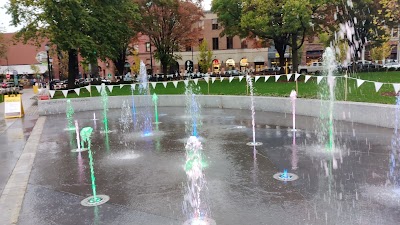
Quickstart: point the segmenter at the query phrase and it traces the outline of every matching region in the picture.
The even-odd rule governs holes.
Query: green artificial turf
[[[364,82],[361,87],[357,87],[356,79],[347,79],[347,101],[364,102],[391,104],[395,104],[395,94],[393,85],[389,84],[383,84],[382,88],[376,93],[374,83],[370,82]],[[210,80],[208,84],[203,80],[199,80],[198,84],[201,94],[218,95],[244,95],[248,94],[246,81],[245,77],[240,83],[236,77],[231,83],[226,77],[223,81],[217,80],[213,83]],[[272,75],[266,83],[263,76],[256,82],[254,82],[254,94],[260,96],[288,97],[291,91],[296,88],[296,82],[288,81],[286,76],[281,76],[277,83]],[[305,78],[303,75],[299,77],[298,88],[298,98],[310,98],[314,99],[318,98],[322,88],[327,87],[325,78],[318,85],[316,76],[311,78],[305,84],[304,80]],[[353,74],[349,74],[349,77],[357,78],[365,80],[392,83],[400,83],[400,72],[377,72]],[[179,82],[176,89],[172,82],[168,82],[166,89],[162,83],[158,83],[155,89],[150,86],[150,94],[155,93],[159,95],[174,94],[185,94],[185,86],[184,82]],[[337,77],[335,91],[337,100],[345,100],[345,78],[341,77]],[[107,88],[108,96],[131,95],[131,89],[130,85],[126,85],[122,88],[115,85],[111,93]],[[85,97],[89,97],[90,93],[85,88],[81,88],[80,97],[73,91],[68,92],[68,98]],[[92,96],[100,96],[96,88],[92,85]],[[61,91],[57,91],[54,97],[55,99],[64,97]],[[138,85],[136,85],[135,95],[139,94]]]

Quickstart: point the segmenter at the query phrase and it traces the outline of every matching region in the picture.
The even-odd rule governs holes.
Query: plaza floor
[[[390,146],[393,130],[351,123],[336,123],[336,147],[338,151],[327,153],[324,146],[318,145],[316,132],[319,128],[314,118],[297,116],[297,133],[291,131],[291,115],[263,112],[256,112],[256,141],[264,143],[255,150],[245,144],[252,140],[251,119],[248,110],[202,109],[201,122],[198,129],[208,167],[204,170],[207,187],[203,194],[211,216],[218,225],[324,225],[348,225],[352,224],[367,225],[391,225],[400,223],[400,195],[391,185],[389,160],[391,156]],[[71,149],[76,148],[75,131],[64,131],[67,126],[66,115],[47,116],[41,136],[19,217],[18,225],[54,225],[125,224],[152,225],[183,224],[187,218],[182,207],[187,179],[183,166],[185,162],[185,142],[189,135],[188,128],[189,117],[182,108],[164,107],[159,109],[161,123],[155,136],[142,137],[139,132],[132,132],[135,125],[138,131],[141,123],[124,123],[121,119],[121,110],[110,110],[108,114],[111,133],[105,135],[103,120],[92,121],[93,113],[101,119],[101,112],[87,112],[75,113],[74,118],[83,127],[90,126],[94,128],[92,148],[95,162],[94,166],[98,194],[110,195],[110,201],[103,205],[95,207],[84,207],[79,202],[92,194],[88,157],[88,152],[72,153]],[[298,180],[286,183],[274,179],[272,175],[285,169],[300,176]],[[12,141],[15,135],[11,134],[5,139]]]

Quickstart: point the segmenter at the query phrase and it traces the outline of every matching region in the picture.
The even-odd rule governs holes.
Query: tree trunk
[[[70,49],[68,52],[68,89],[74,89],[75,87],[75,79],[79,72],[78,63],[78,51],[75,49]]]
[[[292,34],[292,41],[291,39],[292,45],[292,69],[291,73],[297,72],[298,70],[298,53],[297,34]]]
[[[126,56],[126,52],[125,52],[126,50],[125,49],[121,51],[117,59],[113,61],[114,64],[117,70],[118,75],[123,75],[125,66]]]
[[[274,42],[275,48],[277,51],[279,55],[279,65],[281,69],[280,68],[280,73],[284,73],[283,72],[285,65],[285,56],[284,56],[286,49],[286,44],[285,44],[279,40],[275,40],[274,38]]]

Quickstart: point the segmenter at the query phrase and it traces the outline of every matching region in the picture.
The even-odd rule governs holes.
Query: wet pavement
[[[205,171],[205,180],[208,188],[204,193],[212,218],[220,225],[276,225],[324,225],[348,225],[352,224],[367,225],[391,225],[400,223],[400,194],[391,188],[388,177],[391,139],[393,130],[351,123],[336,123],[336,152],[326,153],[325,146],[318,144],[317,132],[319,128],[314,118],[298,117],[295,138],[289,129],[291,125],[291,115],[262,112],[256,112],[256,141],[264,143],[255,150],[245,144],[252,140],[251,119],[248,110],[202,109],[201,120],[198,130],[208,165]],[[159,109],[161,122],[154,136],[144,137],[132,131],[134,127],[138,128],[141,124],[120,122],[121,110],[110,110],[108,123],[111,133],[103,134],[104,125],[102,120],[93,121],[93,112],[81,112],[74,115],[81,127],[90,126],[94,128],[91,148],[94,152],[97,193],[110,195],[110,201],[98,207],[85,207],[80,205],[80,201],[91,195],[91,184],[87,152],[73,153],[69,151],[77,147],[74,131],[64,131],[67,125],[66,115],[55,115],[47,117],[19,219],[19,225],[54,224],[60,225],[113,224],[182,224],[187,218],[182,209],[187,179],[183,166],[185,159],[184,143],[188,136],[188,117],[182,108],[165,107]],[[298,180],[285,183],[272,178],[274,174],[285,169],[300,176]],[[95,112],[97,118],[101,118],[101,112]]]

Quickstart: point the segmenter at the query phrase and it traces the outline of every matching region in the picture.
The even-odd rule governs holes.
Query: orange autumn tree
[[[136,26],[139,32],[149,36],[151,45],[155,47],[154,52],[154,56],[161,63],[163,73],[167,74],[169,68],[179,58],[181,57],[175,53],[180,51],[181,46],[193,46],[199,43],[198,41],[202,34],[202,28],[198,25],[201,19],[204,15],[199,4],[191,1],[171,0],[136,0],[139,5],[142,19]]]

